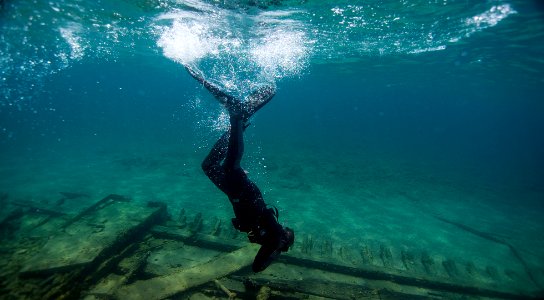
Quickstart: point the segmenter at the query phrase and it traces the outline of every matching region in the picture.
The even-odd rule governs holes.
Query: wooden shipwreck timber
[[[2,243],[0,249],[0,298],[13,299],[267,299],[539,299],[543,297],[544,274],[540,271],[519,272],[469,261],[457,261],[436,255],[429,250],[397,248],[371,241],[363,242],[357,247],[334,244],[328,237],[315,238],[299,232],[294,247],[264,272],[254,275],[250,266],[259,245],[249,244],[244,236],[235,231],[228,221],[211,217],[207,219],[199,212],[188,213],[184,209],[175,220],[168,216],[166,205],[158,202],[136,203],[123,196],[109,195],[76,214],[70,215],[42,209],[26,204],[11,205],[2,215],[0,221]]]

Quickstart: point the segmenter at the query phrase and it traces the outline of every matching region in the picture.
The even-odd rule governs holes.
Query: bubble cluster
[[[201,70],[209,79],[235,95],[243,97],[260,85],[267,84],[274,84],[277,79],[298,74],[303,70],[308,61],[312,42],[307,38],[303,24],[289,17],[297,11],[257,11],[252,14],[245,11],[230,10],[200,3],[192,10],[175,10],[157,17],[158,46],[161,47],[165,56],[177,62]]]
[[[469,35],[480,30],[490,27],[496,26],[500,21],[504,19],[510,15],[517,13],[509,4],[502,4],[493,6],[486,11],[482,13],[466,19],[465,23],[467,26],[467,35]]]
[[[83,58],[85,54],[85,49],[89,47],[88,42],[82,40],[81,36],[82,28],[80,24],[76,23],[68,23],[67,26],[59,28],[60,35],[70,47],[71,50],[68,58],[62,51],[59,55],[64,61],[67,65],[69,62],[69,60],[78,60]]]
[[[432,1],[426,0],[384,1],[361,3],[346,0],[304,1],[268,1],[162,0],[112,1],[86,2],[67,0],[50,0],[7,1],[0,12],[1,23],[0,38],[0,110],[20,110],[31,109],[34,94],[41,91],[43,78],[69,68],[77,62],[88,61],[116,61],[121,57],[146,53],[152,55],[162,52],[169,59],[202,70],[206,78],[221,86],[234,95],[242,97],[264,84],[274,84],[282,78],[301,75],[310,63],[334,63],[355,60],[370,56],[417,54],[443,50],[484,30],[494,27],[516,13],[515,8],[505,0],[476,3],[469,1]],[[531,30],[526,37],[539,32],[538,26],[527,26]]]
[[[132,6],[118,7],[108,7],[111,3],[82,2],[66,0],[45,1],[31,0],[29,1],[12,1],[4,5],[0,11],[1,24],[0,37],[0,79],[2,85],[0,91],[0,109],[7,111],[14,109],[19,110],[32,110],[32,99],[41,92],[44,78],[71,67],[75,63],[87,59],[102,61],[110,61],[127,52],[134,51],[136,43],[144,34],[148,37],[147,20],[138,13],[129,14],[134,11]]]
[[[509,16],[516,13],[512,6],[504,1],[495,1],[488,3],[482,3],[447,1],[410,0],[412,1],[385,1],[361,3],[355,3],[351,1],[331,1],[309,2],[303,7],[307,12],[307,31],[310,38],[317,41],[312,51],[313,55],[313,61],[334,62],[364,57],[405,54],[417,54],[428,52],[445,50],[449,46],[471,36],[473,34],[494,26]]]

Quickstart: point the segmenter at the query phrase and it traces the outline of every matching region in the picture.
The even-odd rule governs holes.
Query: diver
[[[235,216],[232,220],[233,227],[240,231],[247,233],[250,242],[262,245],[257,253],[252,265],[253,272],[260,272],[267,268],[274,259],[279,256],[281,252],[285,252],[294,244],[294,231],[288,227],[284,227],[278,223],[278,210],[274,207],[267,207],[260,190],[249,178],[240,165],[244,149],[243,131],[249,126],[248,120],[251,116],[269,102],[275,94],[275,89],[270,86],[262,87],[253,92],[243,101],[232,96],[222,91],[215,85],[207,81],[199,74],[189,67],[185,66],[190,75],[206,87],[212,94],[229,111],[230,129],[221,136],[202,163],[202,169],[208,177],[221,191],[227,195],[233,207]]]

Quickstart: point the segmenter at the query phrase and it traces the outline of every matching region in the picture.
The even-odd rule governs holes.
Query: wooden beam
[[[138,281],[130,285],[120,287],[114,295],[119,299],[149,300],[156,299],[164,299],[181,293],[189,289],[228,275],[250,265],[258,249],[258,245],[252,244],[246,246],[232,252],[219,256],[209,262],[187,269],[182,272],[153,278],[148,280]]]

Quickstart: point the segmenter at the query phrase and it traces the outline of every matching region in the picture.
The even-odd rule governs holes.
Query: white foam
[[[259,40],[251,47],[250,52],[253,60],[262,68],[265,75],[275,77],[283,77],[299,73],[303,69],[309,50],[305,44],[307,40],[303,32],[297,31],[288,31],[276,30],[267,34],[264,38]]]
[[[417,54],[421,53],[439,51],[447,49],[445,45],[439,45],[441,46],[423,48],[415,49],[408,52],[408,53],[413,54]]]
[[[217,38],[207,36],[207,32],[210,30],[206,25],[199,23],[185,23],[181,21],[174,21],[173,26],[164,28],[164,30],[158,41],[158,45],[163,49],[163,52],[166,57],[183,64],[189,64],[196,60],[200,59],[209,53],[217,53],[220,42]]]
[[[468,26],[472,25],[479,29],[490,27],[492,27],[496,25],[502,20],[509,16],[509,15],[517,13],[509,4],[504,4],[500,5],[493,6],[488,10],[480,14],[474,16],[470,18],[465,21]]]
[[[82,42],[82,38],[79,36],[82,30],[82,26],[77,23],[71,23],[64,27],[60,27],[59,30],[61,36],[71,48],[70,58],[74,60],[78,60],[84,57],[85,53],[86,46]]]
[[[298,28],[302,26],[288,17],[296,13],[291,11],[264,12],[254,15],[216,8],[212,11],[183,12],[173,11],[164,14],[155,19],[159,22],[171,21],[170,25],[158,26],[159,36],[157,43],[167,58],[185,65],[192,65],[211,75],[206,77],[212,78],[226,89],[240,94],[244,94],[264,82],[299,73],[303,69],[309,53],[308,40],[303,31]],[[200,64],[207,64],[203,68]]]

